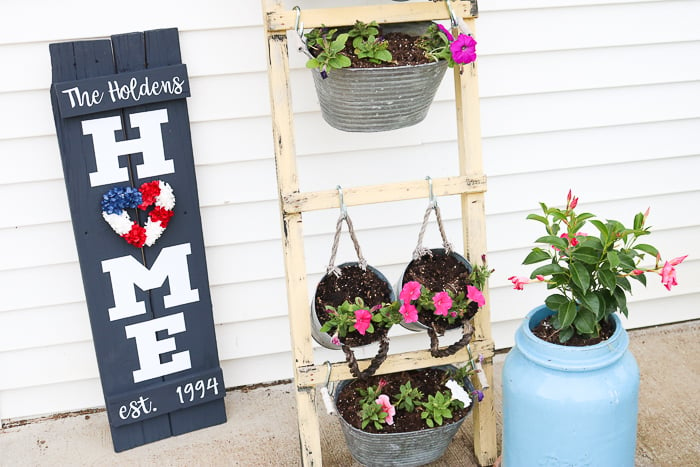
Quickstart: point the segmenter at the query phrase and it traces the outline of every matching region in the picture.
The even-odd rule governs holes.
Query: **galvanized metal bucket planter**
[[[468,415],[452,423],[416,431],[401,433],[369,433],[356,428],[339,416],[341,427],[349,450],[353,458],[365,466],[370,467],[413,467],[425,465],[442,457],[447,448]],[[342,381],[336,390],[336,399],[342,388],[350,381]],[[475,389],[467,378],[466,382],[469,393]],[[447,369],[446,365],[437,368]],[[472,400],[471,408],[476,403]]]
[[[414,432],[377,434],[367,433],[352,426],[340,417],[341,425],[348,447],[353,457],[362,464],[369,467],[380,467],[399,466],[404,467],[421,466],[439,459],[444,453],[466,417],[454,423]]]
[[[341,349],[342,345],[337,345],[332,342],[331,337],[328,333],[320,331],[322,324],[320,321],[316,312],[315,303],[317,294],[318,284],[317,285],[310,304],[311,326],[311,330],[312,338],[318,343],[324,347],[329,349],[336,350]],[[366,265],[367,269],[375,275],[387,285],[387,290],[390,294],[390,301],[394,301],[396,297],[391,284],[382,272],[370,265]],[[347,262],[338,266],[341,270],[349,266],[358,266],[359,262]],[[377,341],[380,337],[380,333],[377,333]]]
[[[323,79],[318,71],[313,73],[315,86],[319,100],[323,118],[328,124],[337,129],[350,132],[375,132],[393,130],[417,124],[425,118],[448,66],[445,60],[420,65],[372,68],[346,68],[329,70],[327,79]]]
[[[421,332],[430,329],[428,326],[418,321],[411,323],[400,322],[401,326],[409,330],[416,332]],[[449,255],[456,259],[460,263],[464,265],[470,274],[472,270],[472,267],[468,260],[458,253],[450,250]],[[396,293],[398,295],[403,287],[404,275],[407,268],[411,265],[412,261],[404,270],[398,280],[396,286]],[[446,256],[448,254],[444,248],[435,248],[431,250],[432,254],[438,256]],[[454,327],[460,326],[458,325]]]

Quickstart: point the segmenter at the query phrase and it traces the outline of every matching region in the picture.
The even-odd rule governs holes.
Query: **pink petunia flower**
[[[399,310],[404,319],[404,322],[407,323],[418,322],[418,314],[417,310],[415,306],[408,303],[403,303]]]
[[[438,24],[438,26],[439,30],[445,34],[447,38],[450,42],[454,41],[454,38],[450,31],[441,24]]]
[[[435,310],[434,314],[438,315],[447,316],[449,310],[452,306],[453,302],[451,298],[447,292],[442,291],[435,294],[432,299],[435,306]]]
[[[331,342],[332,344],[337,346],[341,345],[337,331],[331,338]]]
[[[408,281],[403,287],[398,297],[405,302],[418,299],[420,297],[421,289],[421,284],[416,281]]]
[[[461,33],[456,40],[450,44],[450,49],[455,63],[466,64],[476,61],[476,50],[475,52],[476,41],[470,36]]]
[[[479,307],[485,306],[485,298],[480,290],[474,286],[468,285],[467,288],[467,297],[471,300],[477,303]]]
[[[354,327],[361,335],[365,335],[365,334],[371,323],[371,319],[372,317],[371,313],[367,310],[363,309],[359,309],[354,311],[355,317],[355,322]]]
[[[672,264],[667,260],[661,271],[661,281],[664,286],[670,291],[672,287],[678,285],[676,278],[676,271]]]
[[[523,290],[523,286],[529,283],[530,281],[527,277],[513,276],[512,276],[507,279],[510,281],[514,284],[514,289],[517,290]]]
[[[393,425],[394,422],[393,417],[396,412],[395,408],[390,401],[389,396],[382,394],[374,401],[382,407],[382,411],[387,414],[385,421],[388,425]]]

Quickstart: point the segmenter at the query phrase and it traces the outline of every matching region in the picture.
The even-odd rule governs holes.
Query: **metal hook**
[[[301,37],[303,32],[303,22],[302,24],[300,20],[301,18],[301,8],[298,6],[294,6],[292,10],[296,12],[295,26],[294,27],[296,33]]]
[[[428,182],[429,186],[429,201],[430,205],[434,207],[437,206],[437,201],[434,195],[433,186],[433,182],[430,176],[426,176],[425,178]]]
[[[327,371],[327,375],[325,385],[327,387],[329,386],[332,369],[332,365],[331,362],[327,360],[327,361],[324,362],[326,365],[328,369]]]
[[[295,32],[298,37],[299,41],[298,50],[303,53],[309,58],[313,59],[314,57],[312,53],[308,49],[307,40],[304,34],[304,25],[301,21],[301,8],[298,6],[294,6],[293,9],[296,13],[295,23],[294,28]]]
[[[445,0],[450,16],[452,28],[457,27],[458,23],[457,17],[456,17],[451,5],[451,0]]]
[[[342,188],[339,184],[337,187],[339,198],[339,205],[341,213],[341,218],[347,218],[347,210],[346,206],[344,202],[344,198]]]

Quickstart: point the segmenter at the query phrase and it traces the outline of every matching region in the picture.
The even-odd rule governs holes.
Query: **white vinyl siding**
[[[178,26],[183,59],[190,75],[192,97],[188,99],[207,259],[219,353],[227,387],[291,378],[292,370],[261,10],[258,0],[142,1],[126,0],[106,11],[84,0],[6,3],[0,18],[0,201],[0,415],[3,420],[103,405],[49,97],[51,74],[48,46],[51,42],[107,37],[112,34]],[[668,257],[691,255],[678,269],[679,286],[669,293],[652,277],[647,288],[636,287],[625,326],[636,327],[700,318],[700,193],[698,179],[700,167],[700,1],[482,0],[477,27],[484,165],[488,180],[486,200],[489,263],[495,268],[490,291],[493,333],[497,348],[511,347],[513,332],[523,316],[547,295],[541,287],[514,292],[506,277],[530,273],[520,264],[540,232],[538,224],[524,219],[539,203],[561,204],[570,187],[580,198],[580,208],[629,223],[635,213],[651,207],[652,242]],[[310,72],[290,41],[291,75],[301,190],[329,189],[454,175],[458,172],[452,82],[448,72],[426,121],[414,127],[380,134],[355,134],[336,131],[322,122]],[[427,199],[349,208],[365,257],[394,283],[411,257]],[[304,213],[305,253],[311,289],[327,265],[338,211]],[[439,198],[450,240],[460,251],[462,239],[458,198]],[[427,347],[427,336],[395,329],[391,352]],[[355,258],[346,232],[338,256],[339,262]],[[319,348],[317,361],[343,359],[339,352]],[[435,224],[429,226],[425,245],[440,246]],[[324,0],[298,0],[302,9],[328,5]],[[345,4],[372,4],[372,0],[344,0]]]

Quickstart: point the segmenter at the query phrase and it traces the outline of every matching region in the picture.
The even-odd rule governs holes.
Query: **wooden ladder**
[[[293,117],[291,101],[287,30],[295,31],[298,13],[305,28],[351,25],[357,20],[368,22],[375,20],[380,24],[413,21],[444,20],[450,17],[444,2],[395,3],[369,6],[312,9],[301,12],[285,10],[282,0],[262,0],[267,47],[268,69],[277,179],[282,223],[282,235],[292,350],[294,359],[294,378],[302,461],[305,466],[322,465],[320,430],[316,402],[316,386],[326,382],[329,370],[333,381],[353,378],[345,362],[328,365],[315,365],[312,345],[310,316],[302,230],[302,212],[340,207],[336,189],[301,193],[298,184]],[[455,66],[455,93],[459,163],[459,175],[432,180],[435,196],[461,195],[464,255],[474,265],[486,251],[484,198],[486,179],[483,172],[477,68],[476,62],[463,67],[462,74]],[[351,206],[428,197],[428,184],[424,180],[343,189],[345,206]],[[486,390],[484,399],[474,408],[474,450],[480,465],[492,465],[496,458],[496,423],[492,390]],[[426,350],[390,355],[376,374],[381,374],[465,361],[469,359],[465,348],[451,356],[437,359]],[[475,332],[471,344],[472,352],[484,355],[484,371],[488,381],[492,381],[494,345],[491,334],[488,288],[485,289],[486,304],[474,319]],[[453,13],[462,18],[474,33],[477,10],[476,0],[464,0],[451,2]]]

